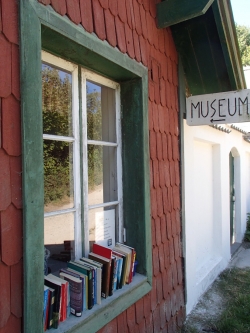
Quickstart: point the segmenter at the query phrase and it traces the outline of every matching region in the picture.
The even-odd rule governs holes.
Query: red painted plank
[[[153,18],[156,18],[156,7],[155,0],[151,0],[149,3],[149,7],[150,13]]]
[[[133,40],[135,55],[135,59],[138,61],[136,62],[141,62],[141,55],[140,48],[139,37],[136,31],[137,30],[132,30],[133,36]]]
[[[120,19],[117,15],[115,18],[116,31],[117,37],[118,48],[122,53],[126,53],[127,49],[126,50],[126,46],[125,29],[124,24]]]
[[[150,193],[151,195],[151,213],[153,218],[157,218],[157,201],[156,190],[152,188],[151,189]]]
[[[122,312],[117,318],[117,332],[125,333],[128,332],[127,324],[126,311]]]
[[[133,303],[133,305],[129,307],[126,311],[127,315],[127,324],[129,328],[130,329],[134,327],[135,323],[135,306]]]
[[[154,92],[155,96],[153,97],[155,97],[155,101],[158,106],[160,103],[160,90],[159,79],[158,82],[154,83]]]
[[[153,217],[152,219],[151,226],[151,230],[152,246],[155,247],[156,245],[156,234],[155,221]]]
[[[164,169],[165,165],[164,167],[165,162],[162,160],[160,161],[159,162],[159,184],[162,189],[165,187],[165,174]],[[164,195],[163,197],[163,207],[164,205]]]
[[[126,22],[125,24],[125,33],[127,49],[127,52],[130,58],[134,59],[135,58],[135,54],[133,42],[133,37],[132,30]]]
[[[10,95],[11,93],[11,45],[5,38],[3,34],[0,34],[0,74],[1,72],[0,79],[0,97],[6,97]]]
[[[1,212],[1,247],[2,261],[7,265],[13,265],[19,262],[22,256],[22,211],[17,209],[11,204],[6,210]]]
[[[154,161],[156,158],[156,133],[154,131],[150,131],[150,158]]]
[[[164,53],[165,51],[165,44],[164,46],[165,39],[164,35],[165,33],[165,29],[158,29],[158,33],[159,45],[159,49],[161,53]]]
[[[152,173],[153,171],[153,185],[156,190],[159,186],[159,172],[158,167],[159,167],[158,163],[159,163],[157,159],[153,160],[152,164],[153,168]]]
[[[0,185],[1,183],[0,192],[0,211],[3,211],[10,205],[11,201],[11,192],[10,173],[10,160],[9,156],[5,153],[3,149],[0,149],[0,159],[1,163],[0,174]]]
[[[21,209],[22,207],[22,161],[20,156],[18,157],[10,157],[10,172],[11,192],[11,199],[16,208]]]
[[[109,0],[99,0],[100,4],[104,9],[108,9],[109,7]]]
[[[162,244],[166,243],[167,241],[166,225],[166,215],[163,215],[160,220],[161,226],[161,234]],[[163,252],[165,251],[164,249]],[[165,268],[165,263],[164,266]]]
[[[159,132],[159,112],[158,107],[154,102],[153,104],[153,127],[155,131],[155,132]]]
[[[145,24],[147,28],[147,37],[146,37],[150,44],[151,45],[153,45],[154,41],[154,21],[152,17],[149,12],[146,12],[146,16],[145,14],[146,19]],[[142,23],[143,25],[143,22]]]
[[[147,32],[148,30],[146,18],[146,13],[144,8],[142,5],[139,7],[141,20],[142,34],[145,40],[147,40],[148,36],[148,32]]]
[[[161,234],[161,220],[158,216],[155,220],[155,226],[156,242],[156,246],[159,247],[159,245],[160,245],[162,241]]]
[[[156,278],[157,284],[156,283],[157,289],[157,298],[158,308],[160,308],[159,303],[160,305],[160,303],[163,299],[163,286],[162,288],[163,283],[162,279],[162,275],[159,271],[159,273]]]
[[[117,0],[109,0],[109,8],[113,16],[117,16],[118,14],[118,4]]]
[[[163,214],[163,200],[162,189],[159,187],[158,187],[156,192],[157,198],[157,214],[160,218]]]
[[[2,122],[4,125],[2,131],[2,146],[9,155],[15,156],[19,156],[21,153],[21,121],[20,106],[18,101],[11,94],[10,96],[2,100]]]
[[[22,299],[23,279],[23,264],[22,259],[20,262],[15,265],[11,266],[11,311],[17,318],[21,318],[22,316]]]
[[[174,165],[176,163],[172,160],[170,160],[170,182],[172,187],[175,186],[175,169]]]
[[[165,53],[168,57],[170,54],[170,37],[169,32],[170,28],[168,28],[166,29],[165,30],[164,38],[165,40],[164,44],[165,48]]]
[[[169,241],[172,237],[172,226],[171,215],[168,211],[166,220],[167,224],[167,233],[168,239]],[[170,251],[168,252],[170,253]],[[168,255],[170,256],[170,254]]]
[[[141,5],[139,5],[137,1],[133,1],[134,15],[135,25],[135,29],[139,36],[140,35],[142,34],[142,30],[141,13],[141,8],[140,10]]]
[[[13,315],[11,314],[7,323],[1,330],[0,328],[0,333],[18,333],[22,332],[22,322],[21,318],[17,318]]]
[[[154,102],[155,98],[154,99],[155,94],[154,91],[155,87],[153,81],[151,80],[149,80],[148,84],[149,94],[149,98],[151,102]]]
[[[160,82],[160,101],[162,106],[165,107],[166,105],[166,88],[165,81],[162,77],[159,82]],[[164,125],[164,120],[163,122],[163,127]]]
[[[168,160],[165,160],[164,168],[165,180],[165,184],[168,188],[170,185],[170,175],[169,166],[170,164]]]
[[[149,11],[149,2],[153,0],[143,0],[142,3],[145,10],[145,11]]]
[[[158,108],[159,126],[159,131],[162,133],[164,133],[164,112],[166,112],[166,108],[165,110],[159,103]]]
[[[169,125],[170,127],[169,120],[169,110],[166,106],[166,108],[164,108],[164,132],[167,134],[169,134]]]
[[[141,54],[142,63],[147,67],[148,65],[148,57],[147,46],[147,42],[142,35],[140,36],[139,37],[139,38]]]
[[[167,63],[168,67],[168,80],[171,84],[173,81],[173,73],[172,64],[172,60],[169,58]]]
[[[162,186],[163,204],[163,211],[165,215],[162,216],[165,216],[168,212],[168,191],[166,186],[164,186],[163,188]],[[165,171],[165,167],[164,165],[164,169]],[[165,177],[165,174],[164,175]]]
[[[166,85],[166,105],[170,110],[171,106],[171,86],[168,80],[165,81]]]
[[[152,311],[148,317],[145,317],[146,326],[146,330],[145,333],[150,333],[154,332],[153,323],[153,318]]]
[[[173,152],[173,159],[176,161],[180,160],[179,159],[179,146],[178,137],[174,135],[172,136]]]
[[[51,0],[51,4],[55,11],[61,15],[63,16],[65,15],[67,11],[66,4],[66,0]]]
[[[153,104],[149,99],[148,104],[148,115],[149,129],[150,131],[153,130]]]
[[[170,134],[167,135],[168,148],[168,152],[169,158],[168,158],[170,162],[172,159],[172,139]]]
[[[156,286],[157,282],[156,280],[153,276],[152,284],[151,297],[151,311],[154,312],[157,306],[157,294],[156,292],[157,288],[157,284]],[[154,331],[152,329],[151,333]]]
[[[105,21],[106,27],[107,36],[107,40],[111,46],[112,45],[114,48],[117,44],[116,34],[115,25],[115,21],[114,17],[111,13],[110,10],[104,10]]]
[[[143,303],[144,315],[146,319],[150,314],[151,312],[151,294],[149,293],[147,294],[143,297]]]
[[[159,262],[160,272],[163,272],[165,269],[165,262],[164,247],[163,243],[162,242],[159,246]]]
[[[163,133],[162,135],[163,151],[163,159],[164,161],[168,161],[168,149],[167,140],[166,133]]]
[[[11,313],[10,308],[10,268],[0,261],[0,277],[1,275],[0,284],[0,291],[1,289],[0,296],[0,307],[1,311],[0,320],[0,329],[4,327],[7,323]],[[0,215],[0,219],[1,221],[1,217]]]
[[[83,26],[86,30],[87,31],[91,33],[94,31],[93,17],[92,10],[92,0],[80,0],[81,21],[81,22]]]
[[[12,64],[11,62],[12,69],[11,74],[12,82],[11,80],[12,89],[12,93],[16,98],[16,99],[20,100],[20,65],[19,48],[17,45],[13,44],[12,45]]]
[[[80,9],[79,0],[66,0],[67,15],[68,15],[71,21],[78,25],[81,21]]]
[[[93,10],[94,26],[94,30],[97,35],[101,40],[105,40],[106,38],[106,34],[104,16],[104,11],[99,2],[99,1],[96,0],[92,2],[93,6]]]
[[[1,0],[0,1],[0,32],[2,32],[2,11],[1,4]]]
[[[138,324],[142,321],[144,317],[143,306],[143,299],[141,299],[135,303],[135,307],[136,319],[136,323]]]
[[[154,332],[158,332],[162,331],[160,329],[160,309],[158,305],[157,307],[153,313],[153,318],[154,328]],[[156,286],[158,287],[157,284]]]
[[[135,24],[134,19],[134,13],[132,11],[132,0],[126,0],[125,2],[126,6],[127,16],[127,23],[131,29],[134,29]],[[133,18],[132,16],[133,14]]]
[[[160,132],[157,132],[157,158],[160,162],[163,158],[163,154],[162,141],[162,137]]]
[[[146,329],[146,322],[144,317],[143,319],[139,324],[139,333],[145,333]]]
[[[117,0],[118,11],[118,15],[120,19],[123,23],[127,23],[127,15],[126,2],[123,0]]]

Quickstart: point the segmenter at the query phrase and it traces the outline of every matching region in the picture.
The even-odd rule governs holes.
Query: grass
[[[222,300],[220,303],[217,315],[206,316],[204,311],[204,318],[202,318],[202,314],[200,313],[199,324],[197,327],[197,313],[195,318],[194,316],[187,320],[187,324],[183,327],[182,332],[189,333],[207,332],[226,333],[250,333],[250,269],[242,269],[234,268],[225,270],[219,277],[214,284],[213,288],[215,293],[219,294]],[[207,295],[204,300],[209,299]],[[212,303],[211,306],[215,306]]]

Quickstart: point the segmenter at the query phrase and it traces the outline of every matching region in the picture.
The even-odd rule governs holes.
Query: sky
[[[231,0],[231,4],[232,6],[235,23],[239,25],[244,25],[250,27],[250,0]]]

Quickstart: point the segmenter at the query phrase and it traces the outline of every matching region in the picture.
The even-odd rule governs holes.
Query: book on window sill
[[[131,249],[125,248],[123,245],[123,244],[116,243],[115,247],[112,249],[115,251],[119,253],[120,253],[124,254],[126,258],[125,261],[125,275],[123,278],[123,280],[122,285],[127,284],[129,283],[131,267],[131,261],[132,253]]]
[[[92,252],[90,252],[88,256],[91,259],[100,262],[102,265],[103,263],[102,276],[101,293],[101,297],[106,298],[109,296],[109,283],[110,279],[111,263],[111,259],[107,259],[107,258]]]
[[[87,310],[88,308],[88,277],[84,274],[80,273],[80,272],[68,267],[67,269],[61,269],[61,271],[65,271],[66,273],[81,279],[82,283],[82,296],[83,300],[82,311]]]
[[[108,259],[112,259],[112,249],[98,244],[94,242],[92,252],[99,255],[104,257]]]
[[[103,264],[89,258],[81,257],[80,260],[86,263],[95,267],[96,267],[96,302],[97,304],[101,304],[101,294],[102,276],[102,272]]]
[[[67,264],[68,267],[73,269],[81,273],[86,275],[88,279],[88,309],[90,309],[92,308],[94,304],[93,299],[94,290],[93,289],[93,285],[92,270],[89,268],[72,261],[69,261]]]
[[[69,290],[68,282],[63,279],[52,274],[50,274],[46,276],[48,277],[54,281],[59,281],[57,282],[61,284],[61,288],[60,305],[60,314],[59,321],[62,322],[66,320],[67,316],[67,310],[68,288]]]
[[[45,329],[43,330],[46,330],[47,326],[48,311],[49,307],[49,302],[50,294],[49,287],[44,285],[44,301],[43,318],[43,325]]]
[[[86,263],[80,260],[75,260],[74,262],[79,265],[86,269],[89,269],[91,271],[92,275],[92,288],[91,301],[93,307],[95,303],[96,304],[96,272],[96,267],[93,267],[93,266]]]
[[[125,249],[131,250],[131,262],[129,278],[129,283],[131,283],[133,278],[134,267],[135,263],[136,256],[136,252],[134,248],[129,246],[128,245],[117,242],[116,245],[121,247]]]
[[[113,250],[113,254],[120,259],[119,262],[119,264],[117,276],[117,289],[121,289],[122,287],[125,284],[125,275],[126,259],[126,255],[120,252]],[[124,282],[124,284],[123,285],[123,280]]]
[[[117,280],[117,260],[116,256],[112,255],[111,262],[110,280],[109,287],[109,296],[112,296],[114,292],[114,290]]]
[[[61,290],[61,283],[57,282],[59,281],[54,281],[51,277],[47,276],[45,276],[44,279],[44,284],[49,287],[55,290],[55,299],[53,308],[52,325],[53,328],[58,328],[59,324],[60,316],[60,308]]]
[[[48,329],[52,328],[53,326],[53,316],[55,300],[55,289],[51,288],[49,288],[50,292],[49,305],[48,310],[48,314],[47,325],[45,330]]]
[[[82,314],[83,301],[82,286],[82,280],[69,274],[65,273],[61,271],[60,273],[60,277],[68,281],[69,285],[70,302],[69,303],[70,309],[70,313],[76,316],[76,317],[80,317]]]

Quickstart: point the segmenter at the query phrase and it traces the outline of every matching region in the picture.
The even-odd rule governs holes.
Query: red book
[[[112,249],[102,246],[98,244],[94,243],[93,245],[93,249],[92,252],[108,259],[112,259]]]

